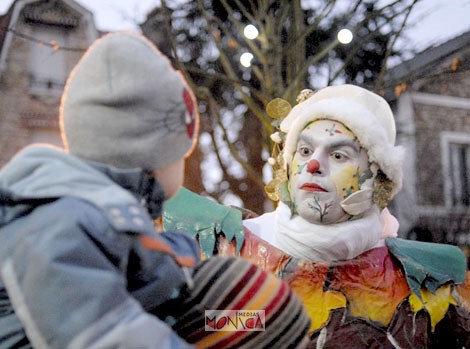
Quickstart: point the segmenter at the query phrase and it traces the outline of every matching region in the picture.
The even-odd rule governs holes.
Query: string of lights
[[[47,46],[51,47],[55,51],[61,50],[68,51],[78,52],[82,52],[86,51],[87,48],[77,47],[72,47],[62,46],[58,44],[55,40],[47,41],[42,40],[21,32],[11,27],[6,27],[2,26],[4,27],[0,27],[0,31],[4,33],[9,32],[21,38],[38,44],[43,46]]]

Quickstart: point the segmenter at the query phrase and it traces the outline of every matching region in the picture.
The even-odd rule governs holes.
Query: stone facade
[[[399,218],[402,236],[424,240],[455,244],[468,252],[470,245],[470,64],[470,32],[442,45],[429,49],[416,57],[413,62],[406,62],[410,69],[394,76],[395,84],[405,84],[405,91],[398,96],[390,97],[397,121],[398,141],[407,148],[407,157],[405,161],[404,186],[402,192],[397,195],[392,208]],[[399,66],[391,75],[403,68]]]
[[[17,151],[26,145],[39,142],[62,146],[58,122],[60,98],[67,76],[83,54],[86,48],[99,36],[94,24],[92,14],[74,1],[64,0],[17,0],[11,6],[9,10],[0,20],[4,35],[0,39],[0,166],[7,162]]]

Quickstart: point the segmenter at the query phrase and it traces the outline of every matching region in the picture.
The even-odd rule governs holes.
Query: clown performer
[[[206,257],[214,253],[224,255],[239,255],[286,280],[301,297],[312,320],[310,348],[335,348],[343,346],[350,348],[455,348],[470,347],[470,276],[463,253],[454,246],[397,239],[398,223],[386,207],[401,186],[404,149],[395,145],[396,130],[392,112],[387,102],[377,94],[353,85],[327,87],[316,92],[305,90],[299,95],[298,104],[291,109],[279,98],[274,104],[278,110],[287,110],[288,114],[280,123],[280,130],[271,137],[279,143],[280,152],[276,159],[275,178],[267,187],[269,198],[280,201],[275,211],[253,218],[243,215],[243,211],[219,205],[183,189],[165,206],[164,227],[176,230],[184,228],[197,237]],[[188,211],[194,213],[183,218]]]

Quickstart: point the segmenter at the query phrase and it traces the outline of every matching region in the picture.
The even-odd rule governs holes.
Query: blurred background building
[[[86,49],[99,35],[94,23],[92,13],[73,0],[46,1],[16,0],[11,6],[7,13],[0,17],[0,164],[2,165],[21,148],[30,143],[43,142],[61,145],[58,123],[58,118],[60,98],[68,75]]]
[[[398,134],[398,142],[407,148],[407,159],[405,165],[405,180],[403,189],[396,198],[394,208],[398,214],[403,234],[409,237],[427,241],[449,242],[463,246],[470,246],[470,70],[470,31],[439,46],[430,48],[420,53],[413,58],[391,69],[388,73],[388,79],[396,89],[388,91],[387,98],[392,104],[397,122]]]

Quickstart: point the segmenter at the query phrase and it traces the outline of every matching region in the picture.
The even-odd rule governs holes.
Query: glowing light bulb
[[[243,31],[245,37],[251,40],[258,38],[259,32],[258,30],[254,25],[250,24],[246,26],[245,25],[244,31],[244,33]]]
[[[247,68],[251,66],[251,62],[254,57],[250,52],[244,52],[240,57],[240,62],[242,66],[247,67]]]
[[[352,41],[353,37],[353,33],[348,29],[342,29],[338,32],[337,37],[339,42],[343,44],[348,44]]]

